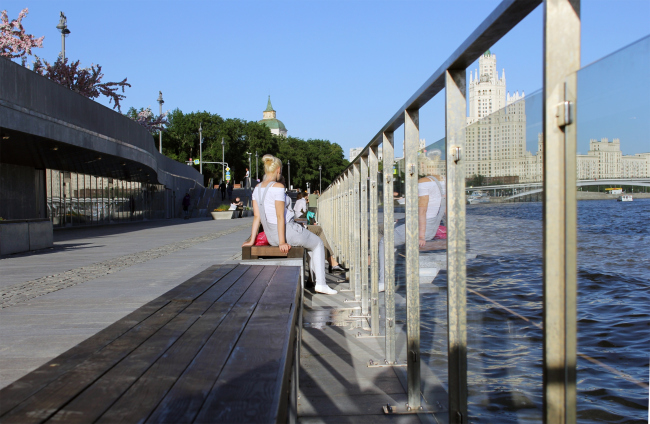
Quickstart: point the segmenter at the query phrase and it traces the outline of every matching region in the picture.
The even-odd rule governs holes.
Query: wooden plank
[[[250,246],[250,255],[251,257],[255,256],[260,257],[260,256],[273,257],[301,258],[303,257],[305,252],[303,247],[297,246],[291,248],[288,253],[284,253],[280,251],[279,247],[275,246]]]
[[[288,378],[290,374],[296,323],[298,309],[296,303],[299,298],[299,275],[295,269],[280,267],[260,301],[219,378],[196,418],[196,422],[277,422],[282,421],[288,398]],[[284,302],[275,296],[276,289],[284,296]],[[293,284],[293,294],[288,290]],[[289,280],[289,276],[293,276],[293,281]]]
[[[276,267],[266,266],[249,289],[239,300],[209,339],[201,350],[147,420],[148,424],[161,422],[178,423],[193,422],[200,408],[203,404],[213,385],[217,380],[237,341],[244,330],[258,301],[276,270]],[[103,418],[98,422],[112,422]]]
[[[269,284],[273,286],[273,290],[266,290],[260,300],[260,304],[285,304],[289,307],[298,301],[297,297],[299,294],[298,288],[300,285],[300,274],[301,268],[297,266],[280,266]]]
[[[263,267],[251,267],[251,269],[239,278],[223,296],[218,299],[182,337],[139,378],[101,418],[101,422],[142,422],[146,419],[172,386],[176,380],[191,362],[215,330],[221,324],[235,304],[258,276]],[[94,421],[96,417],[89,421]]]
[[[161,357],[170,355],[169,350],[214,304],[219,298],[240,280],[246,283],[242,293],[259,273],[262,267],[238,266],[215,283],[198,297],[195,301],[135,350],[127,357],[104,374],[52,417],[52,421],[63,421],[67,423],[80,423],[93,422],[100,416],[121,396]],[[197,288],[191,287],[181,296],[188,296],[195,295],[206,285],[205,281],[197,279]],[[182,363],[182,369],[190,362],[191,356]],[[147,393],[141,393],[138,399],[142,399]],[[183,357],[177,357],[173,358],[181,361]],[[246,274],[249,278],[242,278]]]
[[[187,307],[186,303],[170,302],[147,319],[101,350],[89,356],[87,360],[51,383],[10,411],[1,418],[3,424],[18,423],[38,423],[48,418],[64,405],[75,395],[92,383],[100,376],[128,355],[150,337]]]
[[[289,328],[292,321],[286,311],[276,306],[258,306],[231,355],[214,388],[206,400],[196,420],[198,422],[277,422],[278,406],[282,398],[288,397],[288,393],[282,392],[282,373],[285,368],[286,358],[282,357],[290,337]]]
[[[142,322],[158,311],[168,303],[170,298],[185,290],[192,282],[191,278],[161,296],[142,306],[125,317],[94,335],[8,386],[0,390],[0,418],[16,406],[64,374],[72,369],[92,355]],[[204,271],[198,275],[213,275],[217,277],[230,271],[235,265],[214,265]]]

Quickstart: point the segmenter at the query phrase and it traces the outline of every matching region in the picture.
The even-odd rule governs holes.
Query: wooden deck
[[[38,423],[42,422],[99,423],[167,422],[171,423],[212,422],[285,422],[288,417],[291,372],[300,296],[300,267],[224,265],[211,267],[46,364],[0,391],[0,423]]]
[[[330,296],[312,294],[306,291],[304,301],[298,408],[299,423],[321,423],[447,423],[448,419],[446,412],[447,394],[436,375],[426,366],[422,366],[423,395],[430,413],[411,415],[385,415],[381,407],[387,404],[404,406],[407,402],[406,387],[406,367],[368,367],[369,360],[384,361],[384,338],[358,337],[359,333],[367,335],[363,328],[368,326],[368,321],[348,318],[357,304],[344,302],[346,298],[353,299],[353,293],[344,291]],[[405,364],[405,336],[401,326],[397,326],[397,344],[398,362]],[[348,283],[343,281],[343,277],[327,275],[330,286],[339,290],[348,288]],[[404,307],[404,298],[396,296],[397,308]],[[383,293],[380,293],[380,304],[383,304]]]

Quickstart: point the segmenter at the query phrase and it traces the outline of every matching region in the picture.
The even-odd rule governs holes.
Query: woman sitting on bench
[[[419,158],[419,169],[422,171],[430,171],[429,175],[422,176],[418,181],[418,230],[419,248],[425,247],[426,241],[434,238],[436,234],[442,219],[446,211],[446,201],[445,180],[439,175],[434,174],[432,171],[440,169],[439,159],[435,154],[432,159],[427,157]],[[385,287],[384,282],[384,266],[385,262],[384,251],[384,239],[382,237],[379,243],[379,279],[378,284],[380,292],[384,291]],[[394,247],[404,245],[406,241],[406,226],[403,224],[394,228]]]
[[[293,214],[289,209],[285,209],[285,188],[283,184],[277,182],[281,179],[282,164],[279,159],[267,153],[263,158],[265,175],[262,182],[256,186],[253,192],[253,200],[254,220],[252,225],[251,238],[242,246],[252,246],[258,234],[260,223],[262,224],[269,244],[273,246],[278,246],[281,252],[286,253],[290,250],[292,245],[306,248],[310,258],[310,269],[315,281],[315,289],[317,293],[330,294],[337,294],[336,290],[332,289],[326,284],[325,273],[325,255],[323,243],[319,237],[310,232],[302,226],[294,221]]]

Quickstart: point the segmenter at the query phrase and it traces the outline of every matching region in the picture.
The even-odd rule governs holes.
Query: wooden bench
[[[304,247],[296,246],[292,246],[288,253],[281,252],[278,246],[271,246],[267,245],[265,246],[242,246],[242,260],[265,258],[303,258],[305,255],[305,251]]]
[[[162,422],[177,423],[286,422],[289,416],[294,416],[297,389],[298,331],[300,304],[300,267],[241,265],[212,266],[0,391],[0,423],[60,422],[73,423]]]

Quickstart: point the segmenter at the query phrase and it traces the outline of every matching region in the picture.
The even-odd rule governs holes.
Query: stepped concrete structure
[[[92,198],[93,215],[110,210],[106,223],[111,223],[119,214],[118,210],[128,210],[130,201],[131,217],[136,206],[152,211],[154,206],[159,209],[159,216],[142,214],[141,219],[176,216],[181,209],[181,200],[184,194],[192,188],[203,187],[203,176],[191,167],[175,161],[159,153],[151,134],[136,122],[119,113],[74,92],[5,58],[0,58],[0,191],[2,198],[0,205],[0,216],[5,220],[49,219],[54,202],[63,206],[63,224],[79,221],[84,212],[80,210],[79,202],[71,204],[72,197]],[[94,179],[93,185],[70,187],[76,174]],[[105,199],[101,203],[95,199],[101,195]],[[118,187],[129,187],[118,192]]]

